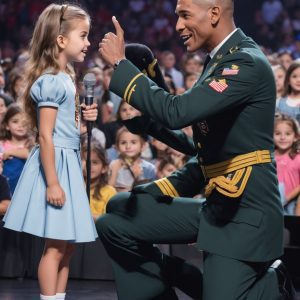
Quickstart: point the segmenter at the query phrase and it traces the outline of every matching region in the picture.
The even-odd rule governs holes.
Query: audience
[[[113,30],[111,16],[115,14],[126,29],[126,42],[143,42],[154,51],[162,68],[167,84],[172,94],[180,94],[193,87],[202,71],[204,53],[183,54],[184,47],[172,25],[177,20],[174,12],[176,0],[164,0],[154,4],[148,0],[114,1],[78,1],[92,13],[93,25],[90,37],[92,44],[86,64],[77,69],[78,77],[83,78],[84,74],[91,72],[96,75],[95,99],[99,108],[99,117],[93,130],[92,139],[94,162],[99,160],[98,172],[92,187],[91,198],[95,204],[92,209],[95,218],[104,212],[108,197],[103,200],[101,189],[107,187],[106,176],[110,171],[109,183],[119,190],[129,190],[134,184],[166,176],[181,167],[187,157],[151,137],[132,135],[123,128],[123,135],[130,140],[137,140],[138,149],[133,158],[127,157],[126,152],[116,140],[116,133],[123,126],[122,121],[141,114],[108,90],[113,68],[105,65],[97,53],[99,37],[109,30]],[[0,4],[0,17],[9,21],[1,25],[0,43],[1,47],[0,74],[0,146],[4,167],[3,175],[10,185],[12,193],[30,150],[34,143],[34,136],[26,130],[26,122],[21,111],[16,114],[17,122],[23,122],[22,128],[15,131],[10,125],[11,113],[17,106],[12,102],[19,102],[24,86],[22,71],[28,56],[26,49],[33,25],[40,12],[47,4],[46,0],[32,0],[23,5],[13,5],[8,1]],[[277,114],[284,113],[300,121],[300,64],[297,60],[300,56],[300,6],[296,1],[264,0],[252,5],[254,27],[249,26],[249,30],[255,28],[253,38],[259,41],[272,66],[276,82],[277,96]],[[109,164],[108,168],[97,150],[98,143],[102,148],[101,152]],[[82,141],[86,142],[86,126],[82,123]],[[82,101],[84,94],[83,84],[79,81],[78,86]],[[6,171],[17,161],[21,162],[15,171]],[[181,129],[191,136],[191,127]],[[98,182],[101,177],[104,181]]]

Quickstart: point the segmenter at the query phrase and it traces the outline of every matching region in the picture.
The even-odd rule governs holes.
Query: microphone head
[[[84,76],[83,81],[84,85],[87,86],[92,86],[92,87],[96,85],[96,78],[94,74],[92,73],[88,73]]]
[[[94,87],[96,84],[96,78],[94,74],[92,73],[88,73],[84,76],[83,81],[85,87],[86,93],[86,97],[92,98],[94,95]]]

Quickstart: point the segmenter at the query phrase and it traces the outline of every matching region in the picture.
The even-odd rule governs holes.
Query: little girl
[[[11,105],[10,99],[5,95],[0,93],[0,124],[1,124],[3,120],[6,113],[7,109],[9,105],[10,103]]]
[[[295,60],[290,66],[287,71],[284,83],[284,88],[283,97],[279,100],[278,105],[278,110],[281,114],[285,114],[291,116],[289,117],[295,118],[300,124],[300,62]]]
[[[91,187],[90,196],[91,194],[90,203],[90,208],[95,222],[98,218],[98,217],[105,213],[106,206],[111,197],[117,193],[114,187],[108,184],[108,163],[106,158],[106,154],[104,149],[99,142],[95,141],[91,141]],[[86,175],[85,161],[87,148],[83,148],[82,153],[82,157],[84,174]]]
[[[159,179],[170,176],[171,174],[177,170],[175,163],[172,157],[170,156],[165,156],[165,157],[161,159],[158,163],[157,168],[157,173],[156,171],[157,177]]]
[[[22,171],[27,158],[28,158],[29,152],[33,145],[33,138],[29,134],[29,132],[25,116],[25,114],[19,106],[15,104],[11,104],[8,109],[5,115],[2,123],[0,127],[0,154],[4,162],[3,170],[3,174],[8,180],[9,186],[12,193],[14,192],[17,183]]]
[[[300,156],[297,152],[297,142],[299,138],[299,133],[297,124],[295,120],[285,115],[281,115],[275,119],[274,135],[275,151],[275,156],[277,167],[277,172],[279,184],[283,185],[284,189],[285,201],[284,205],[288,214],[294,214],[295,203],[297,198],[300,193]]]
[[[114,144],[115,146],[116,135],[117,131],[123,126],[122,121],[126,120],[142,114],[136,109],[127,103],[126,101],[122,100],[117,111],[116,118],[114,121],[103,124],[102,128],[106,138],[107,144],[106,142],[106,146],[108,153],[108,160],[110,161],[117,158],[118,154],[116,150]]]
[[[93,219],[90,211],[83,178],[80,155],[80,106],[74,83],[74,73],[71,63],[83,61],[89,46],[88,35],[90,27],[90,18],[86,12],[77,6],[50,4],[39,17],[35,27],[30,45],[30,52],[25,71],[25,78],[26,86],[23,99],[28,116],[33,128],[37,128],[39,144],[32,151],[25,165],[8,210],[4,218],[5,227],[18,231],[22,231],[45,238],[45,248],[38,269],[38,276],[41,294],[40,299],[65,299],[65,292],[68,276],[70,259],[74,248],[74,243],[94,241],[97,236]],[[88,121],[96,120],[98,107],[94,104],[87,107],[83,104],[83,118]]]
[[[272,67],[272,68],[275,79],[276,87],[276,108],[278,104],[278,102],[282,97],[284,90],[284,84],[286,72],[285,68],[281,65],[276,65]]]
[[[123,191],[127,191],[131,190],[134,185],[145,182],[154,180],[156,178],[154,165],[140,158],[145,142],[141,135],[132,134],[126,127],[121,127],[118,131],[116,137],[116,147],[119,153],[119,158],[111,162],[110,167],[110,175],[109,184],[115,187],[118,192]]]

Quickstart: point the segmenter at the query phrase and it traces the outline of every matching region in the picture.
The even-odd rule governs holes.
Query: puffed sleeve
[[[32,98],[37,104],[38,107],[45,107],[43,106],[52,107],[58,107],[65,101],[66,97],[66,88],[63,81],[59,76],[51,74],[45,74],[38,78],[34,83],[31,88],[30,94]]]

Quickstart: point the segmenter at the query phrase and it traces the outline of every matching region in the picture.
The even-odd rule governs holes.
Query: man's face
[[[188,52],[193,52],[199,49],[202,49],[207,51],[211,51],[210,40],[213,28],[211,24],[210,15],[210,8],[209,2],[205,1],[197,0],[197,2],[194,0],[178,0],[176,8],[176,13],[178,16],[178,20],[176,25],[176,29],[179,33],[183,40]]]

